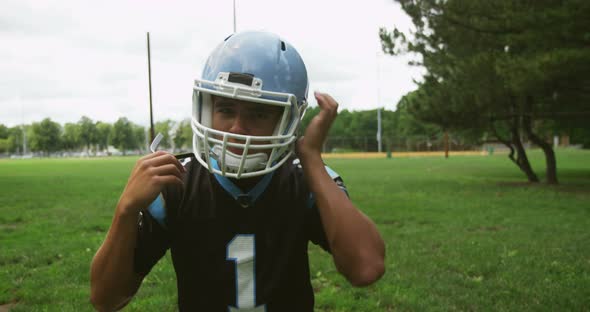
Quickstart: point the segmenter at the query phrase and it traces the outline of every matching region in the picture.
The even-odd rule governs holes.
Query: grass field
[[[557,150],[558,172],[561,184],[556,186],[526,184],[524,175],[503,155],[486,156],[425,157],[359,160],[349,159],[328,159],[327,163],[344,177],[354,202],[376,222],[387,244],[386,274],[378,283],[367,288],[351,288],[335,270],[328,255],[310,244],[312,280],[316,293],[316,311],[590,311],[590,151]],[[0,160],[0,310],[10,307],[11,311],[92,311],[89,301],[89,265],[109,226],[114,208],[136,158],[115,158],[111,159],[31,160]],[[168,256],[154,268],[127,311],[176,311],[176,290],[174,273]],[[542,153],[533,151],[530,160],[541,177],[544,165]]]

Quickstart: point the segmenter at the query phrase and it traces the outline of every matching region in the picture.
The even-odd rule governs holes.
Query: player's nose
[[[243,113],[238,113],[232,121],[231,127],[230,127],[229,131],[230,133],[247,135],[248,133],[248,122]]]

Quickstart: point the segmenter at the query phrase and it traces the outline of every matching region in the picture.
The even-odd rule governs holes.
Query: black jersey
[[[187,170],[184,188],[167,188],[162,193],[166,208],[164,217],[148,210],[143,212],[135,255],[135,268],[138,273],[146,275],[157,261],[170,249],[177,278],[178,302],[180,311],[313,311],[314,297],[310,279],[307,248],[308,240],[329,251],[328,245],[319,214],[296,160],[290,160],[275,171],[266,188],[253,204],[247,205],[230,194],[209,171],[195,160],[186,165]],[[338,178],[339,185],[343,188],[342,181]]]

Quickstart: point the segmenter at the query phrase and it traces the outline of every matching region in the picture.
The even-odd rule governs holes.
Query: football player
[[[315,97],[320,108],[319,114],[313,118],[302,137],[298,137],[298,128],[307,105],[308,81],[305,65],[294,47],[276,35],[265,32],[252,31],[237,33],[224,40],[211,54],[193,88],[193,154],[181,159],[161,150],[138,160],[117,205],[112,223],[105,240],[93,259],[91,270],[91,301],[98,310],[116,310],[127,304],[153,266],[170,250],[177,279],[178,303],[180,311],[313,311],[314,298],[308,261],[308,241],[313,242],[331,254],[337,270],[354,286],[366,286],[378,280],[384,272],[384,243],[373,222],[354,206],[339,175],[324,165],[321,156],[322,146],[332,123],[336,117],[338,104],[330,95],[316,92]]]

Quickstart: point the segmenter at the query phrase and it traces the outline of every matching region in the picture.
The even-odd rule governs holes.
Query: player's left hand
[[[329,95],[325,93],[314,92],[315,97],[320,108],[319,114],[314,117],[309,124],[304,134],[304,136],[299,139],[296,146],[297,155],[303,162],[305,158],[316,156],[321,156],[322,147],[327,136],[332,123],[335,119],[337,115],[338,103]]]

